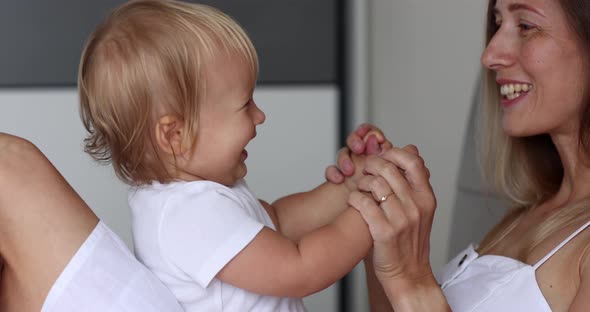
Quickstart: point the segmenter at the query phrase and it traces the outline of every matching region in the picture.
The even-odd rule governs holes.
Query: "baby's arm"
[[[302,297],[321,290],[335,282],[351,270],[368,252],[372,244],[372,239],[365,221],[356,209],[348,208],[331,223],[315,230],[294,241],[274,230],[265,226],[252,215],[246,202],[241,200],[235,192],[224,187],[213,185],[204,190],[188,184],[179,189],[166,200],[157,232],[159,248],[169,264],[203,287],[207,287],[214,277],[243,289],[265,295],[288,297]],[[135,237],[140,242],[142,237]]]
[[[357,180],[361,177],[364,168],[365,156],[360,154],[375,154],[378,150],[391,148],[391,144],[384,136],[380,130],[361,126],[355,133],[357,139],[365,141],[367,148],[357,153],[353,153],[346,158],[353,162],[349,165],[350,171],[343,183],[337,184],[327,182],[310,191],[286,196],[276,201],[271,205],[261,201],[273,219],[278,230],[289,238],[296,241],[303,235],[331,222],[348,207],[346,201],[350,193],[356,189]],[[348,145],[352,145],[350,141]]]
[[[368,252],[372,245],[372,239],[366,224],[358,212],[352,208],[348,208],[332,223],[315,230],[304,236],[296,243],[269,228],[263,228],[251,242],[218,273],[217,277],[225,282],[246,290],[265,295],[288,297],[303,297],[319,291],[334,283],[350,271]]]
[[[261,200],[261,202],[273,219],[275,225],[280,232],[291,240],[297,241],[305,234],[320,227],[330,223],[348,207],[347,200],[350,193],[356,189],[356,181],[362,174],[362,168],[364,168],[364,156],[354,155],[353,160],[357,169],[354,175],[346,178],[346,182],[341,184],[335,184],[327,182],[322,184],[310,191],[292,194],[281,198],[276,201],[271,205]]]
[[[216,276],[223,281],[244,289],[261,294],[288,297],[303,297],[326,288],[348,273],[368,252],[372,245],[372,240],[367,225],[355,209],[348,207],[347,201],[350,193],[356,189],[356,180],[362,176],[365,156],[352,155],[352,160],[356,169],[354,175],[347,178],[347,183],[339,184],[324,183],[312,191],[291,195],[277,201],[271,206],[263,202],[283,235],[268,228],[261,230],[251,243],[234,258]]]

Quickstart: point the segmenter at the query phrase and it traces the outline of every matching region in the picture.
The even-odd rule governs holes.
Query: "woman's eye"
[[[518,26],[522,33],[523,32],[527,32],[534,29],[535,27],[529,24],[524,23],[520,23]]]

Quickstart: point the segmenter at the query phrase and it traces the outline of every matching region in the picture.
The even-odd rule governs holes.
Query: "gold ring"
[[[394,192],[392,192],[388,194],[383,196],[379,199],[378,203],[381,204],[387,200],[390,196],[394,194]]]

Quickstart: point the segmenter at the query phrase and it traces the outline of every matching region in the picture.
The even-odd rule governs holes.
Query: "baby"
[[[228,16],[208,6],[169,1],[144,0],[126,3],[114,11],[91,35],[82,54],[79,76],[81,114],[88,133],[85,150],[99,161],[111,162],[118,177],[133,187],[129,194],[129,204],[132,210],[134,243],[136,256],[169,287],[186,311],[305,311],[301,298],[330,286],[353,268],[370,251],[372,240],[362,216],[347,204],[348,194],[353,190],[360,173],[338,185],[325,183],[310,191],[281,198],[271,205],[254,197],[244,180],[246,173],[247,144],[256,136],[256,127],[265,121],[265,115],[256,105],[253,95],[258,73],[257,54],[249,38],[240,26]],[[363,158],[356,158],[357,168],[362,168]]]

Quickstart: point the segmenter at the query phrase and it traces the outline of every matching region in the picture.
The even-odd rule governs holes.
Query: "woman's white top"
[[[103,223],[99,222],[96,227],[69,262],[49,291],[41,311],[46,312],[76,312],[80,311],[91,312],[184,312],[171,292],[146,268],[136,259],[119,237],[115,234]]]
[[[535,274],[536,270],[573,238],[590,225],[589,221],[573,233],[533,266],[508,257],[493,255],[485,255],[481,256],[475,251],[476,247],[471,245],[446,265],[438,279],[438,280],[453,312],[480,311],[552,311],[538,285]]]

